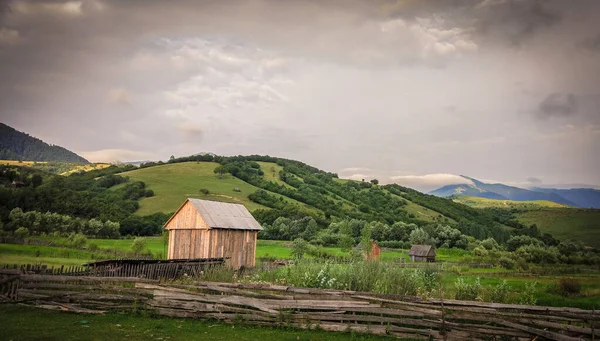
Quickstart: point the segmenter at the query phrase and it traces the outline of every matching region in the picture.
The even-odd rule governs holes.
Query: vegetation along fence
[[[143,309],[161,316],[215,319],[231,323],[323,329],[333,331],[353,331],[418,339],[463,340],[503,339],[526,340],[536,339],[565,340],[600,339],[600,312],[579,309],[502,304],[449,300],[422,300],[417,298],[349,291],[298,288],[265,284],[198,282],[192,285],[168,283],[153,279],[129,277],[103,277],[27,274],[17,269],[0,269],[1,299],[5,303],[31,304],[43,308],[88,313],[101,313],[112,310],[130,311]]]

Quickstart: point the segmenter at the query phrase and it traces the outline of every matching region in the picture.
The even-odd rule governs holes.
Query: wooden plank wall
[[[211,229],[207,230],[185,229],[169,230],[169,246],[168,259],[209,258],[218,258],[222,257],[229,258],[227,264],[236,269],[243,267],[255,267],[257,231],[222,229]]]
[[[169,230],[174,229],[208,229],[210,228],[198,212],[188,200],[164,227]]]

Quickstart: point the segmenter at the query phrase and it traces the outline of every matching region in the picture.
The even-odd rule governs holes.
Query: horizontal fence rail
[[[14,269],[0,270],[1,296],[2,302],[17,302],[45,308],[87,313],[102,313],[113,310],[126,311],[144,309],[161,316],[216,319],[224,322],[271,326],[286,326],[309,329],[318,328],[331,331],[353,331],[415,339],[464,340],[485,340],[496,339],[521,340],[544,339],[564,341],[600,339],[600,313],[592,310],[490,303],[438,299],[424,300],[419,298],[350,291],[302,288],[265,284],[199,282],[189,285],[162,282],[156,279],[128,277],[106,277],[27,274]]]

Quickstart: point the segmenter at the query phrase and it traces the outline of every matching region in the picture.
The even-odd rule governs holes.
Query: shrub
[[[516,254],[527,261],[538,264],[543,263],[548,263],[553,264],[558,262],[560,254],[556,247],[546,247],[531,245],[523,246],[517,249]]]
[[[15,237],[22,239],[28,236],[29,236],[29,231],[27,228],[23,227],[19,227],[18,229],[14,231]]]
[[[528,305],[535,305],[537,301],[536,297],[537,293],[537,282],[532,282],[534,283],[526,283],[525,288],[525,289],[520,291],[520,293],[518,297],[518,302],[519,304]]]
[[[490,301],[497,303],[507,303],[509,292],[510,294],[510,286],[508,286],[506,280],[503,280],[501,283],[496,286],[492,288],[490,295]]]
[[[515,268],[516,262],[512,259],[508,257],[504,256],[503,256],[498,261],[501,266],[506,269],[511,270]]]
[[[94,252],[98,250],[99,248],[99,246],[97,244],[93,243],[89,243],[87,249],[91,251],[95,251]]]
[[[481,300],[481,284],[479,278],[476,279],[474,283],[470,284],[465,282],[462,278],[458,278],[455,284],[456,290],[455,299],[460,300]]]
[[[73,248],[79,249],[83,248],[86,244],[87,243],[87,239],[84,234],[78,233],[71,233],[68,238],[68,246],[69,246]]]
[[[203,188],[198,191],[205,196],[206,196],[211,193],[210,192],[208,189],[207,189]]]
[[[291,254],[294,259],[302,259],[305,253],[307,253],[310,245],[303,239],[301,238],[296,238],[293,242],[292,251],[291,249]]]
[[[131,248],[134,254],[136,255],[140,255],[144,250],[146,248],[147,242],[146,238],[140,237],[136,237],[138,238],[135,238],[131,246]]]
[[[559,293],[564,296],[567,296],[571,294],[579,294],[581,291],[581,284],[578,279],[568,278],[561,278],[558,282]]]
[[[474,255],[480,257],[484,257],[488,255],[488,250],[481,246],[477,246],[473,251]]]

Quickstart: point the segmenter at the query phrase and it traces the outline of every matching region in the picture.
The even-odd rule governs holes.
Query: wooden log
[[[118,277],[98,277],[82,276],[80,277],[64,276],[44,275],[30,274],[21,275],[21,280],[25,282],[36,281],[42,282],[47,281],[80,282],[114,282],[137,283],[135,282],[144,283],[158,283],[158,280],[154,280],[138,278]]]
[[[485,316],[479,316],[475,317],[471,314],[465,313],[459,313],[459,316],[454,315],[454,317],[457,317],[469,319],[469,318],[474,319],[478,321],[491,322],[511,328],[527,332],[534,335],[540,336],[546,338],[550,340],[561,341],[577,341],[581,339],[567,336],[554,332],[546,330],[543,330],[520,324],[497,318]]]
[[[589,335],[600,336],[600,330],[593,331],[591,327],[589,328],[581,327],[573,325],[567,324],[563,324],[537,320],[527,319],[518,319],[517,322],[525,324],[537,325],[536,326],[549,328],[561,330],[583,334]]]

